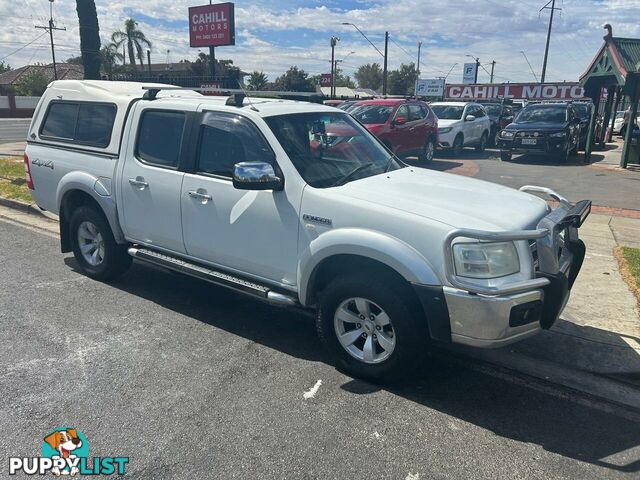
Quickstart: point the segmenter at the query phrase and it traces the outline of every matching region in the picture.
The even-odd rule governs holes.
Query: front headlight
[[[562,138],[566,137],[566,132],[562,131],[564,132],[558,132],[550,134],[549,137],[556,138]]]
[[[504,138],[513,138],[515,133],[513,131],[503,130],[501,133],[501,137]]]
[[[462,277],[481,279],[497,278],[517,273],[520,271],[520,264],[518,255],[515,246],[513,242],[501,242],[497,243],[458,243],[453,246],[453,253],[456,275]]]
[[[439,127],[438,132],[444,134],[451,132],[449,131],[452,131],[453,127],[446,127],[444,128],[440,128]]]

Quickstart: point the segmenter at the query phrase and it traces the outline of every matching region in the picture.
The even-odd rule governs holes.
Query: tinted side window
[[[487,116],[486,115],[486,113],[483,107],[479,106],[476,106],[475,112],[477,112],[474,115],[479,118]]]
[[[235,163],[250,161],[264,162],[273,164],[274,160],[273,153],[256,127],[248,120],[238,115],[216,112],[209,112],[205,114],[201,129],[198,153],[197,172],[232,177]]]
[[[402,105],[397,111],[395,118],[404,117],[408,122],[409,118],[409,111],[407,106],[406,105]]]
[[[41,130],[41,135],[44,136],[67,140],[74,140],[79,105],[68,103],[51,103]]]
[[[174,168],[177,167],[184,129],[186,115],[182,112],[156,111],[146,111],[143,115],[139,128],[137,150],[138,157],[144,161],[161,166]]]
[[[415,121],[423,119],[425,115],[423,110],[421,106],[416,104],[414,105],[409,105],[410,119],[410,121]]]
[[[112,130],[116,113],[116,107],[112,105],[86,104],[81,104],[79,109],[75,140],[80,143],[95,145],[104,147],[110,143]]]

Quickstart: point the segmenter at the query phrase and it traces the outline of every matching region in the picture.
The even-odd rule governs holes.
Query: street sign
[[[474,61],[474,63],[465,63],[463,67],[463,84],[473,84],[476,80],[477,65]]]
[[[445,79],[418,79],[416,83],[416,96],[437,97],[442,97],[444,94]]]
[[[572,100],[584,98],[584,89],[576,82],[561,82],[559,83],[518,83],[496,84],[478,84],[474,85],[456,84],[450,84],[445,86],[445,98],[452,99],[489,99],[508,98],[538,100]]]
[[[190,47],[205,47],[216,46],[235,45],[235,22],[234,3],[221,3],[218,4],[198,6],[189,8],[189,21],[190,43]]]
[[[320,81],[320,86],[323,87],[331,87],[332,85],[332,75],[333,74],[330,73],[326,74],[321,74]]]

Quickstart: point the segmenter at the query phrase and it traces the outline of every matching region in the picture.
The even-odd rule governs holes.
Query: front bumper
[[[455,138],[459,132],[458,130],[454,129],[446,133],[442,133],[438,132],[438,147],[444,149],[451,148],[454,142]]]
[[[572,204],[553,191],[539,187],[524,187],[520,190],[543,192],[560,201],[560,205],[541,220],[535,230],[504,232],[489,232],[470,230],[456,230],[447,237],[445,244],[445,261],[449,285],[442,288],[450,327],[450,338],[452,342],[487,348],[498,347],[521,340],[553,325],[565,307],[573,284],[581,268],[585,253],[584,243],[578,238],[578,230],[591,211],[591,201],[585,200]],[[491,287],[478,285],[466,279],[456,276],[452,258],[453,243],[458,238],[473,239],[480,241],[529,241],[530,261],[534,264],[532,279]]]
[[[564,153],[566,151],[568,142],[566,137],[562,138],[556,138],[542,135],[534,138],[532,137],[521,138],[517,136],[511,139],[505,139],[498,137],[497,147],[502,151],[514,153],[533,154],[549,154],[551,155]],[[526,144],[525,141],[535,141],[535,144]]]

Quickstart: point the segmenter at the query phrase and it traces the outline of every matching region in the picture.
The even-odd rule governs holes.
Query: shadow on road
[[[510,163],[528,165],[541,165],[550,166],[550,165],[563,167],[572,166],[572,167],[579,166],[588,166],[589,164],[584,163],[584,154],[581,152],[576,155],[574,155],[567,161],[563,161],[552,155],[533,155],[529,154],[515,155],[513,157],[509,162]]]
[[[418,380],[410,384],[391,388],[381,387],[355,379],[343,385],[343,389],[356,395],[370,394],[382,388],[430,409],[434,409],[493,432],[502,437],[539,445],[547,451],[621,472],[640,472],[640,458],[629,459],[628,450],[640,445],[640,424],[606,412],[528,388],[524,385],[503,380],[462,366],[461,362],[447,361],[448,354],[436,354],[424,365],[418,367]],[[170,310],[303,360],[326,362],[326,357],[316,337],[313,322],[307,315],[277,308],[235,293],[226,289],[157,268],[135,263],[128,274],[112,286],[148,300]],[[65,263],[77,271],[75,260],[71,257],[65,259]]]

